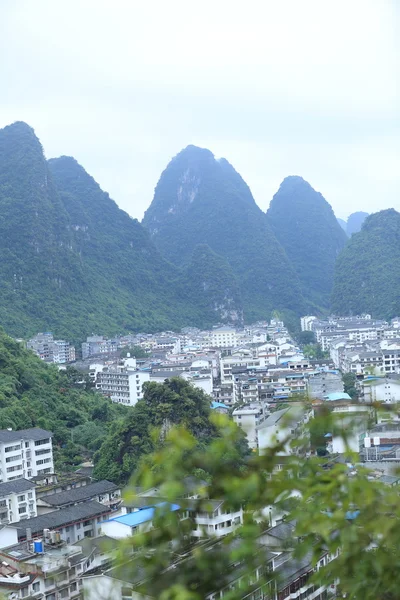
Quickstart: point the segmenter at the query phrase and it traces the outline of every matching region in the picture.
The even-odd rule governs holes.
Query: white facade
[[[305,317],[301,317],[300,322],[301,320],[301,330],[304,331],[312,331],[312,326],[313,322],[318,320],[316,316],[303,316]]]
[[[143,391],[142,387],[145,382],[150,380],[150,375],[148,371],[141,371],[136,369],[136,363],[135,359],[127,358],[123,366],[119,365],[105,367],[97,373],[96,384],[96,388],[104,395],[108,396],[114,402],[123,404],[133,406],[143,397]]]
[[[212,330],[210,336],[210,345],[213,347],[224,348],[237,347],[237,336],[235,328],[224,327]]]
[[[54,473],[54,467],[52,447],[52,433],[44,430],[34,428],[32,429],[16,431],[0,430],[0,482],[6,482],[21,478],[29,479],[38,475],[44,475]]]
[[[388,403],[395,403],[400,402],[400,380],[387,378],[381,379],[363,380],[362,385],[364,396],[364,402],[369,403],[379,402]]]
[[[23,519],[35,517],[37,514],[35,485],[26,479],[21,478],[13,484],[7,483],[0,483],[0,526],[12,522],[17,522]]]
[[[263,414],[261,403],[257,405],[240,407],[234,410],[232,414],[233,420],[243,431],[246,435],[249,446],[252,449],[256,449],[258,445],[257,428],[259,421]]]

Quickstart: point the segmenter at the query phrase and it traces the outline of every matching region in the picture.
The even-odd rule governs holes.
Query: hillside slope
[[[366,219],[360,232],[353,234],[347,245],[338,258],[335,273],[335,279],[332,297],[332,310],[339,315],[370,313],[377,318],[388,318],[400,315],[400,214],[392,208],[371,215]]]
[[[330,205],[321,194],[315,191],[310,184],[300,177],[290,176],[283,181],[278,191],[274,196],[267,212],[267,218],[277,238],[285,250],[287,255],[300,279],[302,292],[310,308],[323,309],[328,309],[333,282],[334,269],[337,256],[346,243],[347,237],[337,220]]]
[[[164,256],[178,265],[187,265],[197,244],[206,244],[217,254],[228,262],[238,281],[242,296],[246,321],[250,321],[268,316],[273,309],[301,312],[303,308],[298,278],[283,249],[270,229],[265,216],[256,204],[249,188],[232,166],[224,159],[216,160],[213,154],[208,150],[189,145],[172,160],[162,174],[155,190],[154,198],[144,217],[143,222],[150,232],[153,240]]]

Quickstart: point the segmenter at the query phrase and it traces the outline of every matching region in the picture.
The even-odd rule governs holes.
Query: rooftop
[[[97,482],[58,493],[42,496],[39,500],[39,502],[45,502],[50,505],[57,507],[65,505],[70,505],[76,503],[85,501],[104,493],[112,492],[120,489],[117,485],[106,480]]]
[[[31,429],[15,430],[7,430],[9,429],[0,430],[0,443],[5,443],[24,440],[39,440],[52,437],[53,433],[49,431],[39,428],[29,428]]]
[[[28,519],[24,519],[20,521],[9,524],[18,530],[18,538],[23,540],[26,536],[27,527],[31,529],[32,535],[39,534],[45,529],[55,529],[71,523],[77,522],[95,517],[99,515],[106,514],[110,512],[109,508],[98,502],[92,501],[93,502],[83,503],[47,513],[43,515]]]
[[[19,478],[9,482],[0,483],[0,497],[2,497],[14,493],[18,493],[29,490],[35,487],[34,483],[23,478]]]
[[[162,502],[152,507],[144,508],[131,513],[116,517],[105,522],[116,522],[130,527],[134,527],[144,523],[152,520],[156,511],[156,510],[169,511],[173,512],[179,510],[180,506],[176,504],[169,504],[166,502]]]

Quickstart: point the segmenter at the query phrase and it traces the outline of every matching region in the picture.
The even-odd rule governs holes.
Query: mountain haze
[[[365,220],[369,215],[369,214],[365,212],[360,211],[351,214],[347,220],[346,231],[348,236],[351,237],[352,234],[360,231]]]
[[[339,315],[370,313],[377,318],[390,318],[400,314],[400,214],[392,208],[368,216],[364,222],[361,231],[353,234],[347,245],[338,258],[335,273],[335,279],[332,297],[332,310]]]
[[[298,278],[283,249],[272,232],[265,216],[256,204],[248,186],[226,159],[216,160],[210,150],[189,146],[172,159],[162,174],[155,190],[154,198],[143,220],[158,248],[165,257],[178,265],[188,265],[195,247],[199,244],[206,244],[215,253],[227,261],[238,281],[242,296],[246,321],[267,317],[273,309],[302,311],[303,307]]]
[[[336,258],[344,246],[347,240],[346,235],[338,222],[330,205],[319,192],[315,191],[303,178],[296,176],[291,176],[284,179],[278,191],[274,196],[267,212],[267,217],[273,231],[280,242],[300,279],[302,292],[310,307],[319,310],[329,308],[333,279]]]

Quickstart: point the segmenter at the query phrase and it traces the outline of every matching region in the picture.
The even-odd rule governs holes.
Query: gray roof
[[[55,529],[63,526],[95,517],[103,514],[107,514],[111,512],[109,508],[98,502],[94,501],[91,502],[78,504],[70,507],[47,513],[43,515],[28,519],[24,519],[18,522],[15,522],[9,525],[15,527],[18,531],[18,540],[26,538],[26,529],[30,528],[33,535],[42,533],[44,529]]]
[[[272,413],[261,423],[257,427],[257,429],[273,426],[274,425],[288,412],[289,408],[285,408],[278,411],[276,411]]]
[[[29,428],[31,429],[15,430],[0,430],[0,443],[5,443],[24,440],[40,440],[54,436],[52,432],[39,428]]]
[[[68,505],[89,500],[101,494],[111,492],[120,489],[117,485],[106,480],[102,480],[91,484],[70,489],[59,493],[42,496],[40,500],[52,506],[59,506]]]
[[[24,478],[20,478],[9,482],[0,483],[0,497],[6,496],[13,493],[18,493],[29,490],[35,487],[34,483]]]

